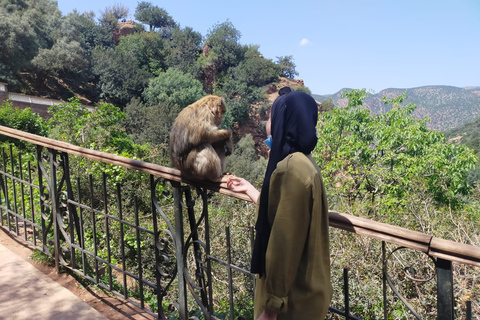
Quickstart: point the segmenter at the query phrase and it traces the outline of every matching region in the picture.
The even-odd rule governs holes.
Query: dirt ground
[[[125,319],[140,320],[154,319],[155,318],[141,309],[126,301],[118,297],[109,295],[105,292],[84,287],[80,284],[70,275],[66,273],[57,274],[54,267],[39,263],[36,263],[30,258],[34,248],[30,245],[0,229],[0,243],[14,253],[30,263],[46,275],[73,293],[99,312],[105,317],[111,320],[121,320]]]

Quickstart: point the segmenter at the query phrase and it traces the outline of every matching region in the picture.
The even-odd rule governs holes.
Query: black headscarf
[[[278,97],[274,102],[271,111],[271,124],[272,146],[270,152],[269,160],[263,184],[261,191],[259,212],[255,228],[256,230],[256,235],[252,257],[251,272],[262,275],[265,271],[265,259],[271,228],[268,219],[268,207],[270,182],[271,176],[277,166],[278,162],[282,161],[286,156],[295,152],[301,152],[305,154],[310,154],[316,146],[317,141],[316,130],[316,126],[318,118],[318,109],[315,100],[309,95],[300,91],[292,91]]]

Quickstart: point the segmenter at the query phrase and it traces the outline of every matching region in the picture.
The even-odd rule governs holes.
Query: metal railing
[[[206,319],[218,317],[217,281],[213,268],[226,267],[216,276],[225,279],[228,294],[225,298],[228,306],[222,310],[230,320],[240,315],[235,309],[234,278],[247,288],[248,293],[253,294],[254,278],[247,269],[248,261],[233,265],[230,227],[225,228],[225,259],[212,254],[212,229],[209,213],[209,203],[212,196],[217,193],[245,201],[250,201],[246,195],[234,193],[222,183],[183,181],[178,170],[85,148],[0,126],[0,134],[31,143],[36,147],[36,157],[25,162],[21,151],[3,149],[0,176],[0,227],[30,243],[39,250],[53,257],[57,271],[64,268],[128,300],[160,319],[167,319],[171,313],[176,313],[180,319],[187,319],[195,309]],[[437,279],[437,319],[453,319],[455,315],[453,285],[452,262],[480,267],[480,248],[437,238],[429,235],[338,212],[329,212],[330,226],[366,237],[380,240],[382,244],[382,269],[384,318],[388,319],[387,287],[402,301],[415,318],[421,319],[420,315],[403,295],[396,289],[388,271],[388,260],[400,250],[408,249],[426,255],[435,266],[435,274],[427,280]],[[350,314],[349,284],[348,269],[344,269],[344,311],[331,307],[330,311],[348,319],[359,319]],[[131,186],[114,181],[120,167],[139,175]],[[253,240],[253,230],[250,226],[242,237],[248,256]],[[79,170],[79,162],[91,169],[89,174]],[[410,277],[415,280],[414,268],[405,268]],[[471,302],[467,301],[467,319],[471,318]],[[398,246],[387,254],[386,243]],[[72,172],[77,171],[74,179]],[[113,168],[113,173],[106,172]]]

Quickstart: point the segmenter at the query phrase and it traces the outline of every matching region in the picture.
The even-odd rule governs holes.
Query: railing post
[[[176,252],[177,270],[177,276],[179,292],[179,318],[182,320],[186,320],[188,312],[187,311],[187,292],[184,271],[185,266],[184,243],[183,217],[182,214],[182,194],[181,187],[180,183],[172,182],[173,190],[174,202],[175,224],[175,236],[174,234]]]
[[[453,282],[452,263],[451,261],[438,258],[436,262],[437,282],[437,320],[450,320],[454,319],[454,310],[453,287]]]
[[[387,279],[386,268],[386,262],[387,264],[386,257],[386,245],[385,241],[382,241],[382,278],[383,290],[383,294],[384,320],[388,319],[388,315],[387,294],[387,282],[386,277]]]
[[[60,258],[60,245],[57,215],[59,213],[58,208],[59,208],[58,203],[57,185],[56,168],[55,164],[56,156],[56,151],[52,149],[48,149],[49,153],[50,173],[50,180],[48,184],[52,207],[51,218],[53,220],[54,236],[54,256],[56,272],[60,274],[59,256]],[[48,182],[48,176],[47,179]]]
[[[345,319],[348,320],[350,319],[349,299],[349,289],[348,268],[344,268],[343,272],[344,278],[344,290],[345,308]]]

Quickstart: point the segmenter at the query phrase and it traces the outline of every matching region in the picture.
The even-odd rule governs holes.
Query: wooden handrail
[[[480,247],[455,242],[434,237],[430,235],[400,227],[379,222],[339,212],[329,211],[330,226],[358,234],[426,253],[431,256],[451,261],[480,267]],[[186,183],[198,187],[204,187],[211,190],[246,201],[251,201],[249,197],[242,193],[236,193],[227,188],[225,183],[218,183],[207,181],[190,181],[182,179],[180,171],[175,169],[150,163],[123,157],[116,155],[85,148],[6,127],[0,125],[0,134],[78,156],[120,166],[161,177],[169,180]]]
[[[77,146],[72,144],[40,136],[3,126],[0,126],[0,134],[25,141],[48,148],[50,148],[70,154],[102,162],[120,166],[164,178],[169,180],[186,183],[194,186],[201,187],[240,199],[244,200],[251,201],[249,197],[242,193],[237,193],[232,191],[226,187],[226,183],[222,183],[209,181],[196,181],[186,180],[181,177],[181,172],[176,169],[116,155],[86,148]]]

